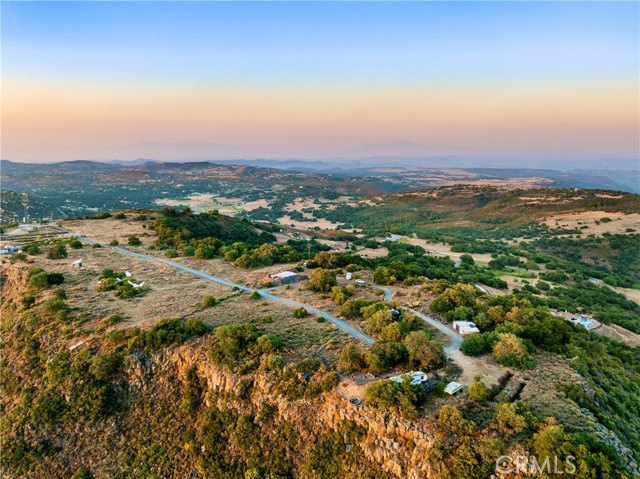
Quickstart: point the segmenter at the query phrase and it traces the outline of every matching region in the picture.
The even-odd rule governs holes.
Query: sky
[[[599,159],[622,158],[637,164],[639,156],[640,10],[639,2],[404,2],[232,2],[1,2],[2,129],[2,158],[17,161],[42,162],[81,159],[118,159],[313,158],[400,154],[409,156],[454,155],[525,166],[548,160],[597,167]]]

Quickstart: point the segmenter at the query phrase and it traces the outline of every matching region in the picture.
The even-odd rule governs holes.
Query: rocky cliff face
[[[153,362],[141,360],[132,362],[128,372],[131,386],[140,394],[156,394],[161,390],[169,392],[175,388],[167,382],[176,377],[183,378],[189,369],[196,365],[199,376],[205,379],[208,392],[206,406],[214,405],[219,409],[230,409],[240,414],[256,415],[261,405],[267,403],[275,406],[274,424],[286,422],[294,424],[301,447],[315,440],[319,434],[334,431],[343,421],[351,421],[366,430],[366,436],[358,442],[366,458],[377,465],[391,477],[414,479],[431,477],[425,458],[428,447],[433,444],[436,436],[433,426],[433,418],[424,418],[416,422],[405,420],[394,414],[373,409],[362,404],[354,405],[334,391],[325,394],[319,398],[290,401],[278,393],[272,377],[264,373],[247,376],[241,376],[213,364],[208,360],[202,344],[191,344],[177,348],[162,355]],[[242,382],[252,381],[251,395],[241,400],[228,398],[235,394]],[[353,445],[345,445],[345,449]]]

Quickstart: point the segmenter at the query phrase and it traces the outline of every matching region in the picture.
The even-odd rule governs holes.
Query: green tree
[[[464,436],[470,434],[476,426],[472,421],[465,419],[459,409],[451,405],[445,405],[439,410],[438,420],[438,424],[445,432],[459,436]]]
[[[442,346],[435,341],[430,339],[428,335],[421,331],[413,331],[408,334],[404,340],[404,343],[408,352],[409,362],[412,367],[416,367],[421,369],[430,370],[437,368],[443,364],[444,355]]]
[[[483,382],[477,379],[469,388],[468,395],[471,399],[482,402],[487,401],[490,397],[490,393],[489,389],[485,386]]]
[[[355,344],[349,342],[342,350],[338,361],[338,365],[339,369],[344,370],[360,371],[365,368],[365,363],[364,359],[362,355]]]
[[[396,278],[392,276],[391,271],[387,267],[381,266],[374,271],[373,278],[376,283],[383,285],[388,285],[394,283]]]
[[[468,335],[463,338],[462,343],[461,349],[464,354],[468,356],[479,356],[486,353],[488,351],[486,350],[487,344],[484,335],[480,334],[471,334],[473,335]]]
[[[142,244],[142,243],[138,237],[134,235],[130,235],[128,238],[128,245],[134,246],[138,246]]]
[[[66,248],[63,244],[54,244],[49,250],[47,254],[47,258],[53,260],[66,258],[68,255]]]
[[[326,269],[320,268],[314,271],[311,275],[308,284],[310,289],[317,292],[330,292],[332,288],[337,285],[336,273]]]
[[[530,369],[535,367],[535,362],[528,352],[522,340],[513,334],[509,333],[503,333],[498,335],[498,342],[494,345],[492,354],[495,360],[501,364],[508,366],[516,367],[524,369]]]

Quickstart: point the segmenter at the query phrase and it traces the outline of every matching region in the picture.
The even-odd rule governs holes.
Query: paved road
[[[418,317],[446,335],[451,339],[451,343],[448,346],[444,347],[444,352],[448,354],[452,351],[460,349],[462,342],[462,335],[456,332],[452,329],[438,321],[434,318],[429,315],[424,314],[418,311],[409,309],[410,311]]]
[[[86,237],[80,236],[80,239],[91,244],[99,244],[105,248],[110,248],[118,252],[136,257],[143,260],[162,263],[175,268],[194,275],[200,278],[214,282],[225,286],[238,288],[240,290],[248,293],[252,293],[256,291],[265,299],[278,302],[295,308],[299,307],[303,307],[312,313],[322,317],[333,324],[339,329],[369,346],[374,343],[374,339],[346,322],[324,311],[306,304],[284,298],[270,294],[267,289],[257,290],[204,272],[164,258],[159,258],[128,250],[124,248],[108,246]]]

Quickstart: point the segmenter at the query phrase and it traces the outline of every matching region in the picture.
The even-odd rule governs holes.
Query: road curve
[[[441,323],[431,316],[412,309],[408,310],[410,311],[418,317],[446,335],[451,339],[451,343],[444,348],[444,353],[449,353],[452,351],[460,349],[462,342],[462,336],[447,326]]]
[[[204,272],[164,258],[159,258],[136,252],[116,246],[109,246],[83,236],[79,236],[79,239],[91,244],[97,244],[105,248],[110,248],[118,252],[139,258],[139,259],[161,263],[194,275],[200,278],[243,291],[249,293],[257,292],[265,299],[278,302],[295,308],[302,307],[315,314],[322,317],[336,326],[340,330],[370,346],[374,344],[374,339],[346,322],[334,316],[329,313],[309,305],[270,294],[266,289],[259,290],[235,283],[226,279],[211,275]],[[74,232],[67,230],[71,233],[75,234]]]

